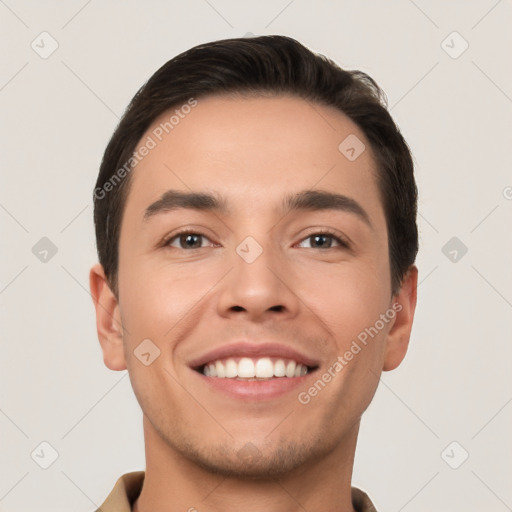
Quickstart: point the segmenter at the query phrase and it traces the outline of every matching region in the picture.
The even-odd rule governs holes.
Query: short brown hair
[[[127,167],[140,140],[155,119],[166,110],[187,103],[188,99],[232,93],[246,93],[259,95],[286,94],[296,96],[320,104],[335,107],[346,115],[362,130],[370,144],[377,161],[378,183],[387,223],[392,293],[397,293],[407,269],[414,263],[418,251],[417,208],[417,189],[414,177],[412,157],[408,146],[386,108],[386,96],[373,79],[361,71],[346,71],[325,56],[314,53],[292,38],[274,35],[249,38],[226,39],[199,45],[169,60],[139,90],[131,101],[105,150],[94,192],[94,217],[98,255],[112,290],[117,296],[118,290],[117,272],[120,230],[124,208],[131,180]]]

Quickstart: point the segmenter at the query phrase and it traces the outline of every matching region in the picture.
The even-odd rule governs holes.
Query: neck
[[[146,418],[144,418],[144,434],[146,450],[146,470],[143,488],[133,507],[133,512],[150,512],[156,510],[181,510],[193,512],[237,512],[241,510],[248,512],[260,512],[263,504],[266,512],[287,512],[325,510],[354,511],[351,498],[351,480],[359,423],[355,424],[338,445],[330,453],[318,460],[313,460],[280,478],[273,480],[250,480],[213,474],[187,459],[167,444],[154,429]]]
[[[273,480],[250,480],[213,474],[187,459],[165,442],[144,417],[144,437],[146,449],[146,472],[142,491],[133,508],[133,512],[150,512],[154,510],[181,510],[193,512],[236,512],[240,510],[247,512],[260,512],[263,504],[267,512],[286,512],[326,510],[354,511],[351,498],[351,478],[359,424],[355,424],[335,449],[320,459],[311,461],[281,478]]]

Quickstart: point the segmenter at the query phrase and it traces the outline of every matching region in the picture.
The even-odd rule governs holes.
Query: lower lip
[[[196,375],[208,385],[213,390],[224,393],[234,398],[257,401],[270,400],[290,392],[297,388],[303,386],[308,379],[314,372],[305,375],[300,377],[281,377],[258,381],[240,380],[236,378],[225,378],[207,377],[193,370]]]

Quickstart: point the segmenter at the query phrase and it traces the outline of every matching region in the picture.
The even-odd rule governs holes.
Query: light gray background
[[[368,71],[387,92],[392,113],[413,150],[420,193],[420,281],[418,306],[410,350],[400,369],[384,374],[376,397],[363,419],[352,483],[368,491],[379,511],[503,511],[512,509],[512,403],[512,309],[511,232],[512,208],[511,138],[512,132],[511,1],[319,1],[293,0],[236,2],[232,0],[155,1],[29,1],[0,0],[0,55],[1,161],[0,208],[2,260],[0,267],[1,358],[0,363],[0,511],[90,511],[102,502],[121,473],[144,468],[141,416],[126,373],[113,373],[103,366],[88,287],[88,269],[96,260],[92,218],[92,192],[102,153],[126,105],[143,82],[167,60],[194,45],[211,40],[255,34],[285,34],[296,38],[314,50],[329,56],[346,68]],[[45,471],[30,456],[43,440],[58,450],[59,458]],[[59,249],[55,256],[42,263],[31,250],[42,237],[48,237]],[[45,60],[30,47],[32,42],[50,48],[38,35],[47,30],[60,46]],[[443,246],[454,236],[469,249],[457,262]],[[450,467],[461,462],[465,450],[470,456],[457,470]],[[466,40],[469,48],[455,59]],[[39,461],[50,455],[44,448]]]

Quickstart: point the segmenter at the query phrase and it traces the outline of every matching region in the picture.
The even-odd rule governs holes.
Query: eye
[[[204,235],[200,233],[189,231],[183,231],[174,235],[166,241],[164,243],[165,246],[176,247],[176,248],[188,250],[193,249],[197,249],[213,245],[213,243]],[[211,243],[203,245],[203,243],[206,240]]]
[[[335,245],[334,247],[339,246],[346,248],[349,248],[349,243],[344,239],[338,235],[328,231],[323,232],[313,233],[304,238],[299,244],[300,247],[310,248],[321,249],[328,249],[333,248],[333,242]],[[307,245],[303,245],[309,240],[311,242],[309,247]]]

